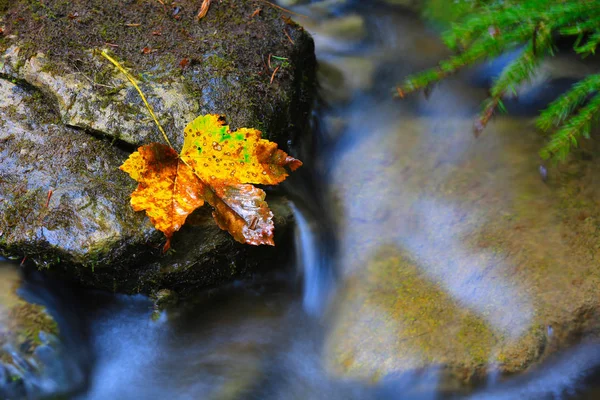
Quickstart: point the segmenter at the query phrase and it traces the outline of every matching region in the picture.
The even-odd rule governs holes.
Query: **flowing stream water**
[[[496,249],[473,246],[474,233],[501,234],[503,227],[488,230],[489,220],[511,220],[504,204],[525,204],[530,220],[554,223],[546,211],[554,202],[541,175],[536,153],[542,143],[529,122],[553,89],[551,84],[534,87],[508,107],[517,117],[499,117],[477,141],[471,134],[471,125],[490,80],[506,60],[497,61],[438,86],[427,98],[417,95],[402,101],[392,100],[393,86],[409,73],[430,66],[447,54],[434,31],[414,14],[375,2],[327,1],[296,8],[310,19],[297,18],[315,36],[324,106],[315,121],[316,151],[309,155],[313,169],[298,179],[313,180],[307,186],[289,184],[297,226],[297,261],[291,265],[281,265],[273,274],[203,293],[191,303],[152,320],[152,302],[143,296],[124,296],[74,290],[69,296],[76,304],[48,304],[51,311],[84,324],[88,339],[76,341],[82,354],[91,354],[88,389],[75,399],[430,399],[447,398],[494,399],[597,398],[600,346],[586,340],[525,375],[507,379],[496,378],[492,367],[484,383],[467,391],[448,389],[437,367],[365,380],[364,375],[378,370],[377,360],[386,359],[387,343],[396,340],[385,308],[364,281],[382,291],[391,290],[386,281],[396,279],[384,269],[365,276],[364,265],[380,265],[405,253],[420,261],[419,282],[436,282],[435,298],[452,298],[485,321],[485,325],[518,337],[526,331],[537,311],[531,295],[516,283],[469,270],[483,261],[508,270],[513,259]],[[530,257],[543,253],[558,262],[566,256],[558,232],[532,228],[526,239]],[[341,370],[331,354],[348,353],[350,347],[353,355]],[[443,318],[464,318],[456,309]]]

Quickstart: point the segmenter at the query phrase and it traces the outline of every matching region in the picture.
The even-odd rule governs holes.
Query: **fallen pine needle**
[[[284,33],[287,37],[291,43],[291,44],[295,44],[295,43],[291,37],[288,33],[284,27],[283,31]]]
[[[272,84],[274,80],[276,74],[280,68],[280,66],[277,66],[272,75],[270,80],[270,84]]]
[[[250,18],[253,18],[257,16],[261,13],[262,9],[262,7],[261,9],[260,7],[256,9],[252,14]]]
[[[48,190],[46,205],[45,206],[47,209],[48,207],[53,194],[53,190],[51,189]]]
[[[397,93],[400,98],[404,98],[405,96],[405,95],[403,91],[400,87],[396,87]]]
[[[123,73],[132,84],[138,92],[144,103],[146,107],[164,138],[167,144],[172,148],[173,148],[164,130],[160,124],[153,110],[147,100],[145,96],[139,87],[133,76],[128,72],[114,59],[104,50],[101,53],[101,55],[113,64],[119,71]]]

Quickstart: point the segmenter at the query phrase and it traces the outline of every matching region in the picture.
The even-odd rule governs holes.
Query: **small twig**
[[[265,69],[265,70],[270,71],[269,67],[268,67],[267,63],[265,63],[264,59],[264,55],[261,55],[261,59],[263,63],[263,65]],[[262,74],[262,72],[258,73],[261,74]]]
[[[272,54],[269,54],[268,59],[268,66],[269,70],[272,70],[271,60],[272,56]]]
[[[166,5],[164,2],[165,1],[159,0],[156,1],[159,2],[163,7],[163,11],[166,13],[167,12]]]
[[[117,89],[117,86],[113,86],[102,84],[97,82],[93,79],[89,77],[75,66],[74,66],[78,73],[92,84],[92,85],[97,86],[103,87],[111,89]]]
[[[497,97],[491,99],[490,103],[484,109],[479,118],[474,124],[473,128],[473,132],[475,137],[479,137],[482,132],[489,122],[499,104],[500,99]]]

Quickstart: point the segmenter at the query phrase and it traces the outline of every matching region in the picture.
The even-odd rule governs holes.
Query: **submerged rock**
[[[44,306],[27,302],[20,295],[18,290],[22,283],[16,268],[0,261],[0,398],[39,398],[69,393],[82,388],[85,383],[84,375],[73,357],[67,355],[59,336],[59,328],[57,323]]]
[[[470,134],[470,121],[442,118],[403,118],[394,124],[370,135],[368,141],[361,138],[341,156],[335,159],[334,194],[339,206],[343,282],[335,309],[336,317],[327,342],[327,365],[332,374],[371,382],[396,375],[433,371],[444,389],[485,381],[489,374],[504,377],[530,369],[551,354],[583,340],[597,340],[600,336],[600,192],[597,177],[600,171],[599,151],[580,150],[567,164],[549,168],[546,182],[540,177],[535,154],[543,142],[525,120],[498,119],[486,129],[485,135],[475,141]]]
[[[312,39],[300,26],[281,18],[277,9],[266,7],[256,15],[254,1],[214,1],[207,17],[198,22],[195,18],[199,6],[196,1],[178,2],[178,13],[158,2],[146,4],[119,1],[89,0],[75,4],[51,0],[35,6],[19,0],[0,10],[5,35],[0,36],[0,116],[0,251],[3,255],[23,258],[89,286],[117,291],[150,293],[162,289],[183,291],[223,282],[269,265],[282,253],[272,248],[252,248],[238,244],[216,226],[207,208],[190,217],[190,225],[174,236],[173,253],[161,255],[162,236],[154,230],[143,213],[132,212],[128,197],[137,184],[118,168],[135,146],[163,140],[134,88],[116,68],[97,53],[106,47],[136,78],[176,149],[183,143],[183,127],[198,115],[209,113],[225,114],[232,128],[255,127],[286,151],[307,132],[314,90],[315,62]],[[266,198],[276,216],[276,243],[285,247],[291,213],[284,199],[271,194]]]

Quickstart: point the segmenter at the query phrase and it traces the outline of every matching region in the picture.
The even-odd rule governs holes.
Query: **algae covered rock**
[[[64,394],[81,388],[84,384],[84,375],[77,365],[73,355],[68,355],[59,337],[60,333],[57,323],[44,306],[25,301],[20,294],[21,279],[15,267],[3,263],[0,259],[0,398],[40,398],[52,395]]]
[[[223,113],[232,127],[255,127],[285,150],[307,132],[313,97],[315,66],[312,38],[297,25],[285,19],[271,6],[257,13],[254,1],[215,1],[207,17],[197,22],[197,1],[178,2],[176,6],[147,3],[92,0],[74,3],[59,1],[38,2],[14,1],[0,15],[5,32],[0,38],[0,117],[0,252],[5,255],[23,258],[89,286],[117,291],[150,293],[162,289],[182,291],[220,283],[256,270],[258,266],[269,267],[279,255],[276,249],[249,249],[234,242],[211,221],[210,210],[201,210],[189,219],[190,224],[174,237],[173,253],[161,255],[162,236],[154,230],[143,213],[132,212],[128,199],[136,184],[118,168],[137,145],[163,140],[135,89],[115,67],[97,53],[106,47],[134,75],[175,147],[181,147],[184,126],[200,114]],[[276,216],[276,243],[285,246],[291,213],[285,199],[270,194],[267,199]]]
[[[526,119],[498,118],[480,139],[471,139],[469,120],[438,118],[403,118],[397,123],[370,136],[334,160],[334,196],[339,204],[340,248],[343,281],[335,307],[336,317],[327,340],[326,362],[333,375],[370,382],[397,375],[434,371],[444,389],[486,381],[488,374],[505,377],[536,367],[538,362],[583,340],[597,340],[600,336],[600,186],[597,179],[600,169],[597,149],[582,149],[565,164],[549,168],[547,180],[541,178],[535,154],[542,142]]]

